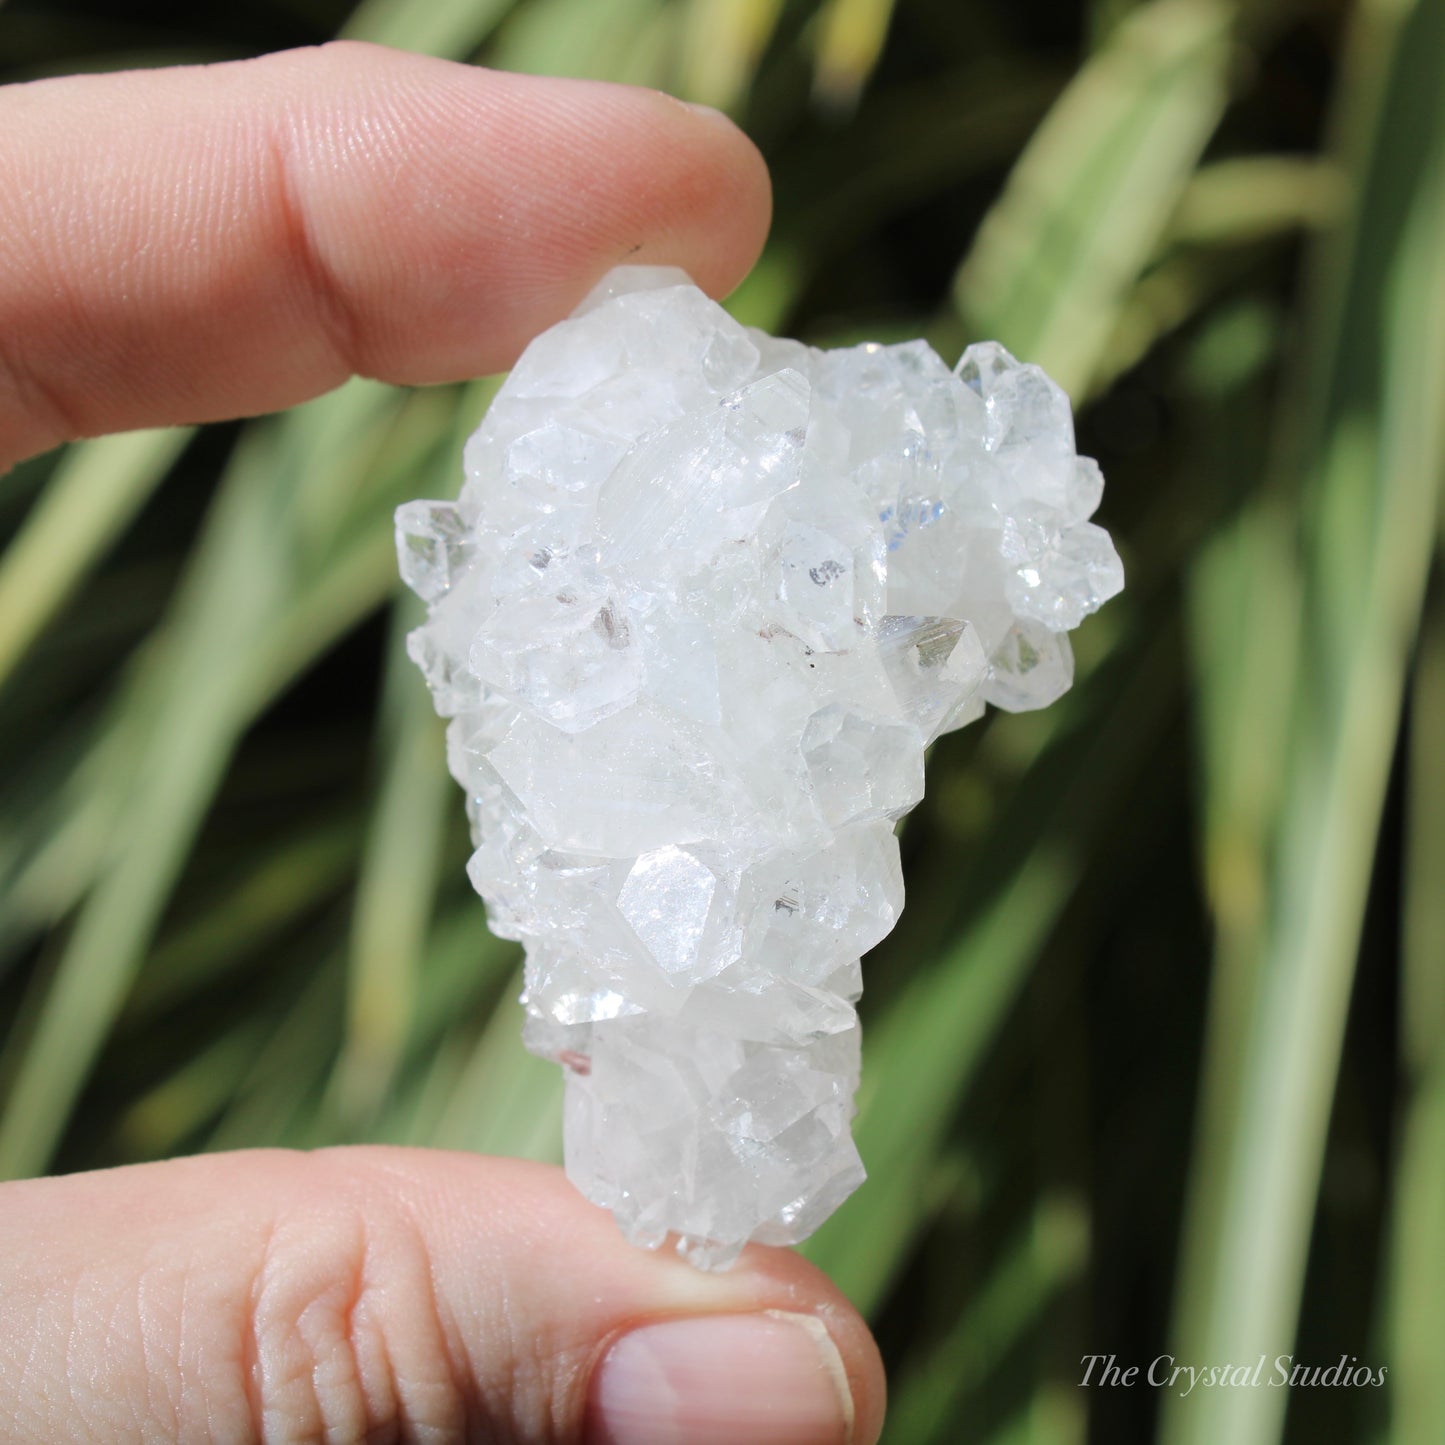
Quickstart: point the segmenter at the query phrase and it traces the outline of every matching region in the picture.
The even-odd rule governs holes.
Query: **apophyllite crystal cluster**
[[[1103,488],[1097,465],[1076,455],[1069,401],[1047,377],[990,342],[970,347],[952,372],[923,341],[821,351],[742,327],[678,271],[623,267],[527,349],[465,450],[466,482],[456,502],[410,502],[396,514],[402,575],[430,611],[408,642],[448,726],[448,766],[465,791],[476,849],[469,870],[496,933],[526,944],[525,1042],[566,1069],[565,1148],[569,1176],[637,1242],[655,1247],[671,1233],[693,1262],[720,1268],[748,1241],[794,1243],[812,1232],[865,1177],[850,1131],[859,1065],[860,956],[891,930],[904,900],[894,823],[922,797],[926,745],[996,705],[1013,711],[1047,705],[1071,684],[1069,630],[1123,584],[1109,535],[1089,522]]]

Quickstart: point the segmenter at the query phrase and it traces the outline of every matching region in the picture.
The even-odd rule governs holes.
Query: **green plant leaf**
[[[1210,1023],[1211,1041],[1177,1328],[1180,1358],[1217,1359],[1287,1352],[1297,1320],[1306,1256],[1378,827],[1395,747],[1405,678],[1424,594],[1445,453],[1438,397],[1445,391],[1445,262],[1437,240],[1445,220],[1445,109],[1430,59],[1445,40],[1445,7],[1429,1],[1363,10],[1355,42],[1372,63],[1345,97],[1361,203],[1354,233],[1342,236],[1320,272],[1334,296],[1317,304],[1327,341],[1303,358],[1312,384],[1299,451],[1308,518],[1300,579],[1300,674],[1287,734],[1269,734],[1269,696],[1240,693],[1238,727],[1260,723],[1267,731],[1251,741],[1285,783],[1275,815],[1267,820],[1266,896],[1223,934],[1237,960],[1223,959]],[[1285,1391],[1219,1391],[1198,1402],[1166,1404],[1165,1439],[1263,1445],[1279,1436]],[[1239,638],[1232,667],[1257,677],[1282,663],[1267,626]],[[1225,772],[1214,783],[1240,797],[1245,786]],[[1201,693],[1229,680],[1206,672]],[[1228,856],[1225,841],[1212,840],[1210,857]],[[1219,807],[1215,823],[1239,811]]]
[[[34,640],[162,481],[192,434],[186,429],[134,432],[75,444],[69,449],[22,528],[0,559],[0,688]]]
[[[1154,253],[1225,104],[1232,9],[1217,0],[1154,0],[1125,17],[1060,97],[1010,174],[1004,193],[988,214],[955,283],[953,295],[970,337],[997,337],[1023,358],[1039,363],[1075,397],[1086,393],[1130,288]]]

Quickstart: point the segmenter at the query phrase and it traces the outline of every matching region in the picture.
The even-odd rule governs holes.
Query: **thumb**
[[[878,1354],[860,1317],[820,1273],[789,1251],[751,1247],[731,1272],[705,1276],[670,1254],[649,1254],[625,1243],[606,1214],[585,1202],[555,1169],[514,1161],[419,1150],[365,1147],[306,1153],[243,1152],[0,1186],[0,1439],[124,1441],[470,1440],[607,1445],[785,1445],[873,1444],[881,1427],[884,1388]]]

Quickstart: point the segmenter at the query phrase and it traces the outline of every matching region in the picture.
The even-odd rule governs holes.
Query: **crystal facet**
[[[1106,532],[1088,522],[1103,493],[1098,466],[1076,455],[1069,400],[1043,373],[990,342],[971,346],[953,372],[922,342],[822,352],[743,328],[677,270],[620,267],[572,315],[529,346],[465,450],[466,483],[457,502],[416,501],[396,512],[401,576],[430,609],[408,644],[448,725],[448,766],[465,791],[476,850],[468,870],[496,932],[526,945],[526,1044],[566,1070],[565,1146],[569,1176],[638,1243],[654,1248],[670,1234],[693,1263],[721,1268],[750,1240],[790,1244],[808,1235],[865,1177],[850,1131],[859,1062],[859,957],[890,931],[904,902],[894,823],[922,797],[925,745],[995,705],[1012,711],[1048,705],[1073,681],[1067,631],[1123,586],[1122,567]]]

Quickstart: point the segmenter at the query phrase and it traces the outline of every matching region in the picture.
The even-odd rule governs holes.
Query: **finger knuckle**
[[[425,1249],[403,1212],[381,1200],[350,1197],[344,1188],[334,1203],[317,1212],[279,1218],[267,1242],[246,1307],[246,1365],[254,1434],[264,1442],[416,1439],[436,1442],[465,1439],[467,1412],[431,1290]]]

